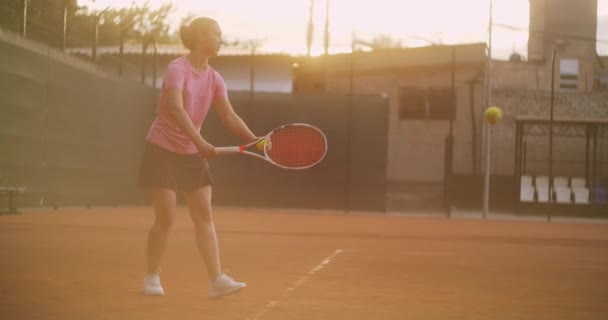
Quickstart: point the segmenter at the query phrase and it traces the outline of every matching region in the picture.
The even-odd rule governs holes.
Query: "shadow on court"
[[[93,209],[40,212],[25,212],[22,216],[0,216],[0,314],[3,319],[348,319],[602,319],[608,314],[608,225],[511,221],[459,220],[305,212],[290,212],[218,208],[215,212],[223,265],[238,280],[246,281],[249,287],[241,294],[221,299],[207,299],[207,274],[195,246],[192,226],[186,211],[182,208],[172,234],[162,270],[162,280],[166,293],[165,297],[145,297],[140,292],[143,278],[145,239],[152,217],[150,208],[97,208]]]

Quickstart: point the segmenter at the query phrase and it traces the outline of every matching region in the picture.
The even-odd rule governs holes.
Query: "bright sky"
[[[330,0],[330,12],[331,52],[349,51],[353,30],[358,38],[369,41],[383,33],[408,46],[428,45],[421,38],[446,44],[480,42],[485,42],[488,36],[489,0],[376,0],[372,1]],[[219,21],[226,39],[257,40],[262,44],[260,51],[299,54],[305,53],[305,43],[309,14],[310,0],[221,0],[211,1],[189,0],[148,0],[153,8],[170,1],[177,10],[172,17],[174,28],[178,26],[180,19],[190,12],[198,16],[209,16]],[[504,24],[527,29],[529,17],[529,0],[493,0],[493,18],[495,24]],[[493,53],[496,58],[505,59],[514,51],[526,56],[528,33],[494,27],[493,32]],[[323,49],[323,36],[326,0],[315,0],[315,29],[313,53],[321,53]],[[608,0],[598,0],[598,39],[608,39]],[[95,8],[128,6],[133,2],[145,2],[145,0],[79,0],[80,4]],[[598,43],[598,50],[602,54],[608,54],[608,43]]]

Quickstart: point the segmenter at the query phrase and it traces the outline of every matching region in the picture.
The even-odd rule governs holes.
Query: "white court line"
[[[280,297],[275,300],[269,302],[252,317],[254,318],[248,318],[248,320],[258,320],[262,316],[274,308],[280,305],[279,299],[285,297],[289,293],[293,291],[304,283],[312,276],[316,273],[320,271],[331,262],[331,260],[343,251],[342,249],[338,249],[325,259],[318,265],[306,274],[293,283],[293,284],[282,292]]]

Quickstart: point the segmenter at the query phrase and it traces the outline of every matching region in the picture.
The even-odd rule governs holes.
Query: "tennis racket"
[[[267,134],[247,144],[239,146],[223,147],[216,148],[216,155],[239,154],[243,154],[255,157],[266,161],[281,168],[297,170],[312,168],[321,162],[325,156],[327,151],[327,140],[322,131],[311,125],[299,123],[295,123],[278,127]],[[263,150],[259,150],[257,144],[263,140]]]

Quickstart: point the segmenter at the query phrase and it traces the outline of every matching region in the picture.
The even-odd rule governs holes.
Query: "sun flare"
[[[488,37],[488,26],[490,11],[490,0],[425,0],[380,0],[368,1],[330,0],[330,52],[342,52],[348,50],[353,34],[358,38],[370,41],[379,36],[387,36],[404,46],[416,46],[437,43],[451,44],[458,43],[485,42]],[[211,16],[219,21],[226,37],[233,39],[243,39],[254,40],[260,43],[259,52],[278,52],[294,54],[303,54],[306,50],[306,38],[311,0],[256,0],[225,0],[201,3],[197,0],[148,0],[151,6],[157,6],[170,1],[176,9],[171,21],[173,29],[177,27],[182,17],[189,13],[199,16]],[[494,0],[493,18],[495,23],[513,25],[524,29],[528,28],[529,8],[528,0]],[[324,31],[327,0],[315,0],[313,12],[314,32],[312,54],[317,55],[323,53]],[[516,48],[524,54],[528,33],[496,29],[493,45],[510,52]],[[133,0],[81,0],[82,4],[94,9],[104,8],[108,6],[129,6]]]

